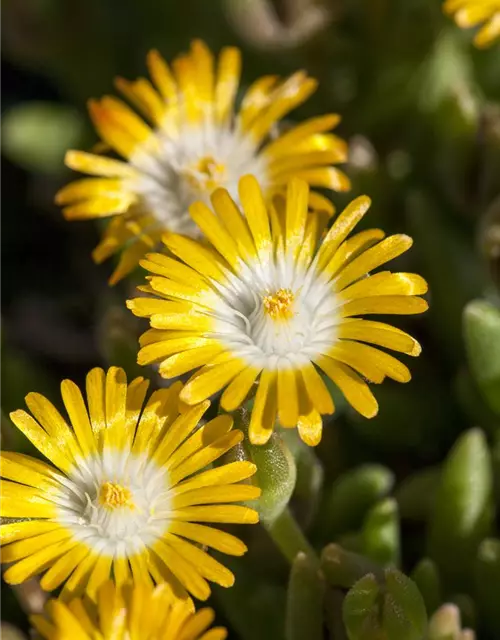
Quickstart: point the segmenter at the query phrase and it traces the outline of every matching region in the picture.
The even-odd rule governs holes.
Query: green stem
[[[278,517],[273,522],[268,522],[262,521],[264,526],[277,546],[291,564],[294,560],[299,552],[303,552],[314,561],[319,564],[316,553],[300,528],[297,522],[287,506]]]

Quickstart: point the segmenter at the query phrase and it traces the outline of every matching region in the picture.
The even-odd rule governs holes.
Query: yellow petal
[[[249,431],[249,437],[252,444],[265,444],[269,439],[273,431],[277,412],[277,375],[275,371],[264,370],[260,378],[250,420]]]
[[[286,368],[287,369],[278,369],[277,381],[278,383],[278,415],[281,425],[285,427],[295,427],[297,424],[299,407],[298,406],[297,388],[296,379],[296,374],[295,370]]]
[[[233,361],[210,368],[196,377],[190,379],[183,389],[180,396],[181,400],[189,404],[195,404],[210,397],[226,385],[241,371],[246,367],[245,362],[234,358]]]
[[[241,556],[247,551],[247,547],[244,543],[234,536],[230,534],[212,527],[187,522],[173,521],[170,526],[170,532],[191,540],[200,544],[230,555]]]
[[[413,240],[407,235],[400,234],[391,236],[383,240],[374,246],[368,249],[342,269],[336,278],[335,283],[338,290],[342,290],[350,284],[373,270],[379,266],[397,257],[408,250],[412,246]]]
[[[321,357],[316,360],[316,364],[327,374],[338,387],[347,400],[363,417],[371,418],[378,414],[378,405],[373,395],[368,386],[353,370],[337,361],[325,357]]]

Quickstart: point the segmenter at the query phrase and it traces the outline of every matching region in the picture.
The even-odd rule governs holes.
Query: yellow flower
[[[185,597],[187,592],[204,601],[210,594],[209,580],[229,588],[234,582],[233,574],[199,547],[204,545],[228,554],[241,555],[246,551],[245,545],[232,535],[201,523],[255,523],[258,519],[257,513],[248,507],[229,503],[254,499],[259,495],[259,488],[240,482],[255,474],[255,465],[243,461],[205,469],[242,440],[243,433],[232,429],[232,417],[223,414],[197,428],[210,402],[187,407],[179,403],[180,383],[155,391],[144,404],[149,382],[140,377],[128,384],[124,370],[112,366],[106,373],[98,368],[89,371],[86,382],[88,412],[80,389],[68,379],[61,384],[62,397],[71,426],[47,399],[36,393],[27,394],[26,402],[32,416],[21,410],[11,413],[13,422],[54,466],[19,453],[1,452],[2,495],[1,517],[16,519],[1,525],[2,562],[12,563],[3,576],[8,583],[16,584],[45,571],[40,586],[51,591],[64,583],[63,598],[78,597],[85,591],[94,600],[98,589],[111,575],[119,586],[131,578],[136,582],[170,582],[178,595]]]
[[[384,323],[359,318],[366,314],[411,314],[425,312],[428,303],[417,295],[427,292],[427,284],[418,274],[382,272],[371,276],[371,271],[408,250],[413,242],[406,234],[386,237],[380,229],[372,229],[347,237],[371,205],[368,197],[356,198],[338,217],[318,247],[327,217],[318,213],[307,214],[308,185],[297,178],[289,183],[286,202],[277,198],[276,206],[267,207],[255,177],[246,175],[239,183],[239,194],[246,220],[226,190],[218,190],[211,196],[215,215],[203,202],[192,205],[191,214],[212,246],[206,246],[183,236],[167,233],[162,240],[174,257],[151,253],[141,263],[152,275],[143,291],[154,296],[132,299],[127,305],[136,315],[150,318],[151,329],[142,336],[139,364],[159,363],[160,374],[168,379],[202,367],[188,380],[179,397],[188,404],[198,403],[223,389],[220,404],[228,412],[241,405],[257,380],[258,384],[250,425],[250,440],[257,445],[268,441],[277,415],[283,427],[298,427],[301,438],[311,446],[320,442],[322,427],[321,414],[331,414],[335,407],[318,369],[322,370],[340,389],[352,406],[367,418],[375,416],[379,407],[363,377],[378,384],[387,376],[402,383],[410,380],[409,369],[393,357],[370,344],[417,356],[421,348],[411,336]]]
[[[109,148],[123,157],[125,161],[79,151],[69,151],[65,163],[71,168],[97,177],[78,180],[63,188],[57,195],[57,202],[65,207],[63,211],[67,219],[98,218],[114,216],[93,255],[95,262],[101,262],[123,248],[121,260],[110,281],[114,283],[131,271],[143,255],[158,244],[163,232],[172,231],[195,237],[201,233],[188,214],[188,206],[199,199],[208,203],[209,194],[218,186],[225,187],[236,199],[238,178],[249,173],[256,175],[269,196],[282,190],[290,177],[295,175],[307,180],[310,185],[342,191],[350,188],[348,177],[332,165],[346,161],[347,149],[345,142],[329,132],[339,121],[339,116],[331,114],[310,119],[280,135],[274,135],[276,124],[292,110],[307,100],[317,87],[317,82],[301,70],[284,80],[270,75],[259,78],[245,91],[239,111],[235,111],[235,101],[240,79],[240,51],[232,47],[223,49],[215,66],[213,54],[201,40],[192,42],[191,51],[175,59],[171,69],[155,50],[146,58],[153,83],[143,77],[132,83],[121,78],[115,82],[118,89],[143,117],[139,117],[121,100],[108,96],[89,104],[90,114],[98,133]],[[318,194],[311,194],[310,206],[328,207],[326,199]]]
[[[68,603],[55,599],[50,600],[45,607],[46,616],[38,615],[31,616],[31,621],[41,636],[47,640],[69,639],[74,640],[127,640],[131,639],[158,640],[224,640],[227,636],[226,630],[221,627],[209,628],[214,619],[213,609],[205,608],[195,612],[190,599],[180,599],[175,597],[166,582],[153,589],[151,585],[140,583],[123,585],[118,587],[111,581],[107,581],[98,589],[97,606],[82,598],[76,598]]]
[[[475,37],[474,42],[478,47],[486,47],[492,44],[496,39],[500,37],[500,0],[445,0],[444,7],[444,11],[450,15],[454,15],[457,25],[463,28],[473,27],[479,25],[483,25]]]

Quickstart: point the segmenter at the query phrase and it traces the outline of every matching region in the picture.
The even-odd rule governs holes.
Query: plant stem
[[[300,528],[297,522],[287,506],[278,517],[272,522],[264,522],[262,523],[277,546],[290,563],[293,563],[298,553],[303,552],[315,562],[319,563],[316,553]]]

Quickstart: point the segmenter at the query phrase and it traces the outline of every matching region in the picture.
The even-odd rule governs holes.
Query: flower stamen
[[[218,163],[212,156],[208,155],[203,157],[185,170],[185,174],[188,181],[194,188],[202,191],[206,190],[211,191],[217,188],[226,179],[226,168],[224,164]]]
[[[134,510],[135,506],[132,497],[131,491],[127,488],[111,482],[105,482],[101,487],[99,495],[99,501],[100,505],[111,510],[121,507],[127,507]]]
[[[293,302],[295,297],[293,293],[290,289],[279,288],[274,294],[265,296],[263,299],[263,304],[265,312],[274,320],[279,320],[288,319],[294,316],[293,307]]]

